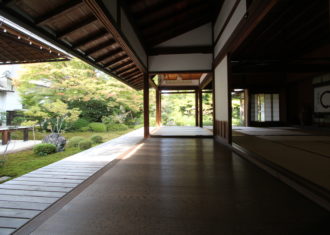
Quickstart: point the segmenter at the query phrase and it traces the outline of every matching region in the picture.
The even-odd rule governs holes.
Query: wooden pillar
[[[250,90],[246,89],[244,91],[244,121],[245,126],[249,126],[250,120],[250,106],[249,91]]]
[[[24,141],[28,141],[29,128],[28,130],[28,128],[24,128],[23,131],[23,139]]]
[[[2,133],[2,145],[6,145],[8,142],[10,138],[9,130],[3,130]]]
[[[144,118],[144,138],[148,138],[150,136],[149,127],[149,77],[147,72],[145,75],[144,73],[144,83],[143,96],[143,100]]]
[[[202,89],[200,89],[198,90],[199,94],[199,126],[202,127],[203,127],[203,96]]]
[[[195,91],[195,126],[198,127],[199,125],[199,109],[198,105],[199,101],[199,93],[197,88]]]
[[[161,96],[160,92],[158,88],[156,88],[156,123],[157,127],[161,126]]]

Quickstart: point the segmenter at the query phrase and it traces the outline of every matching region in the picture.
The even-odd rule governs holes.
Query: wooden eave
[[[9,25],[4,22],[0,22],[0,64],[13,64],[34,63],[45,62],[62,61],[69,60],[69,56],[50,46],[43,43],[29,35]]]
[[[142,75],[146,72],[146,68],[137,56],[111,18],[102,8],[96,0],[77,0],[73,1],[61,0],[53,1],[49,0],[39,1],[19,0],[7,1],[0,2],[0,13],[19,25],[29,30],[48,41],[58,46],[64,50],[123,82],[135,89],[142,89],[143,80]],[[125,78],[133,72],[141,76],[133,83]],[[128,62],[128,58],[131,62],[127,71]]]

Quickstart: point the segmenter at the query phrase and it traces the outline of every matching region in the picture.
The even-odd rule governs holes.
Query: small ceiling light
[[[8,31],[6,29],[2,29],[4,30],[2,31],[6,33]]]
[[[18,35],[18,39],[21,39],[20,35],[19,37]]]

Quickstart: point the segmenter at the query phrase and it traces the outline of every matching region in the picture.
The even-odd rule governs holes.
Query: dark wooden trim
[[[206,69],[208,70],[183,70],[179,71],[181,70],[177,70],[161,71],[149,71],[149,74],[155,75],[158,74],[162,74],[177,73],[208,73],[213,71],[210,69]]]
[[[156,126],[159,127],[161,126],[161,106],[160,108],[161,104],[161,94],[158,88],[156,88]]]
[[[198,86],[159,86],[159,89],[162,90],[194,90],[198,88]]]
[[[55,18],[68,14],[73,10],[83,5],[84,4],[82,0],[76,0],[72,1],[72,0],[63,5],[50,12],[49,12],[43,16],[39,17],[36,21],[35,19],[35,24],[39,26]]]
[[[198,53],[207,54],[211,54],[213,49],[212,46],[191,46],[189,47],[163,47],[153,48],[149,50],[148,55],[151,56],[169,54],[191,54]]]
[[[160,93],[163,94],[195,94],[195,91],[176,91],[172,92],[164,91]]]
[[[241,0],[236,0],[236,1],[233,6],[233,7],[230,12],[225,21],[223,26],[222,27],[215,40],[214,39],[213,37],[212,40],[214,40],[214,42],[215,46],[218,42],[223,33],[231,19],[233,14],[234,14]]]
[[[83,28],[98,21],[95,17],[89,17],[85,19],[80,20],[82,21],[78,23],[73,25],[73,26],[67,28],[60,32],[56,33],[57,38],[62,39],[66,36],[72,33],[82,29]]]
[[[194,92],[195,94],[195,125],[196,127],[199,126],[199,92],[197,88]]]
[[[137,77],[141,76],[141,72],[139,71],[129,76],[125,77],[125,80],[129,81],[133,80]]]
[[[116,22],[119,30],[120,29],[121,31],[121,4],[122,0],[117,0],[116,11],[117,15],[115,16],[117,17]]]
[[[199,95],[199,127],[203,127],[203,94],[202,89],[198,89]]]
[[[84,51],[86,56],[90,56],[92,54],[100,51],[101,50],[102,50],[107,47],[114,46],[112,45],[116,44],[116,41],[112,39],[109,40],[100,44],[89,49],[85,51]]]
[[[143,91],[143,100],[144,118],[144,138],[148,138],[150,136],[149,125],[149,76],[146,72],[146,74],[144,74]]]
[[[228,104],[228,121],[227,130],[228,134],[227,141],[228,139],[228,144],[232,145],[232,102],[231,89],[232,75],[231,58],[231,54],[227,54],[227,86]]]

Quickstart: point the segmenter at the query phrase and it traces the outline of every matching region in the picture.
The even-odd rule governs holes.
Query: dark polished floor
[[[329,225],[330,220],[329,213],[303,197],[290,188],[211,139],[169,138],[149,138],[134,155],[120,161],[35,230],[34,234],[254,234],[330,234]]]

